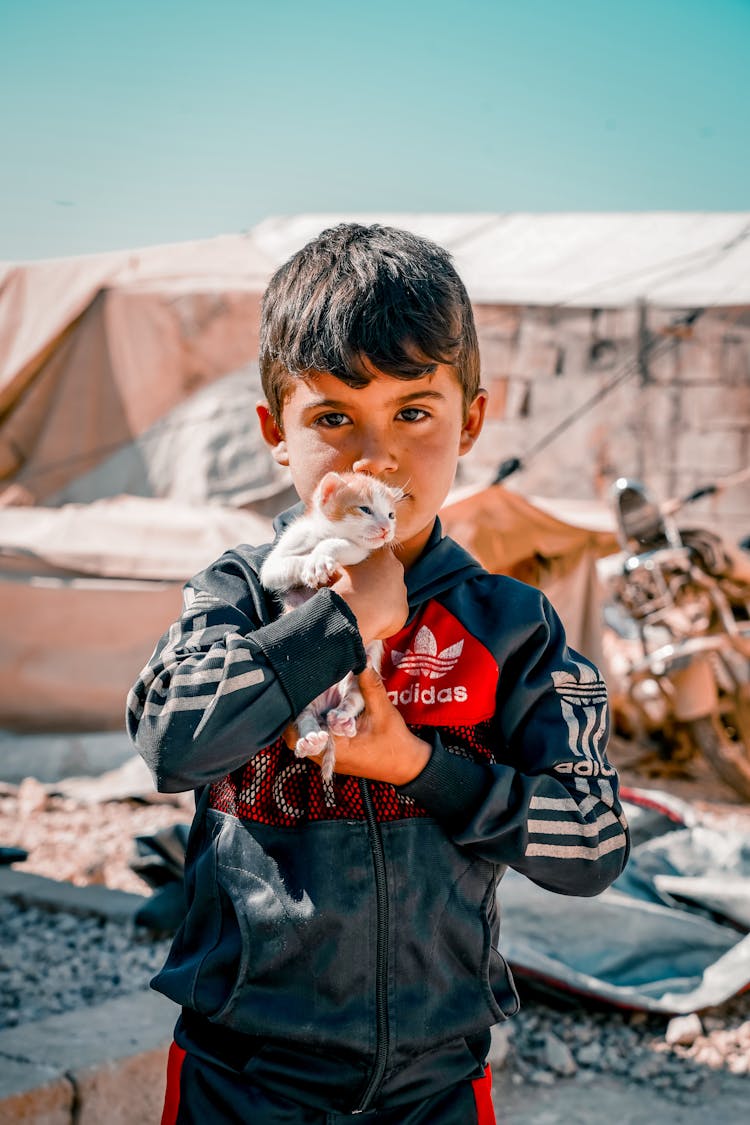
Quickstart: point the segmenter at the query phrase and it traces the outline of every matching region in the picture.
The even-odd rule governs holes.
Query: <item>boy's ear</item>
[[[271,450],[271,455],[278,464],[285,466],[289,464],[287,447],[282,430],[272,414],[267,402],[263,400],[256,403],[256,412],[259,420],[262,437]]]
[[[481,387],[468,409],[466,418],[462,427],[459,443],[459,457],[468,453],[475,443],[481,432],[484,422],[488,399],[488,392]]]

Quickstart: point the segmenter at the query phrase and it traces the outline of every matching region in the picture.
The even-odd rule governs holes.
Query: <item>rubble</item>
[[[667,1031],[679,1021],[638,1012],[623,1012],[607,1008],[591,1009],[561,1000],[543,1000],[538,993],[526,992],[522,986],[522,1008],[509,1024],[511,1030],[509,1060],[524,1080],[541,1086],[568,1080],[585,1084],[611,1074],[647,1088],[654,1087],[681,1104],[696,1094],[719,1071],[742,1077],[750,1073],[750,994],[745,994],[709,1012],[700,1032],[690,1043],[674,1041]],[[684,1036],[702,1021],[697,1016],[678,1018],[685,1027]]]
[[[665,1035],[666,1042],[670,1045],[678,1044],[688,1046],[692,1045],[702,1033],[703,1029],[699,1016],[694,1012],[688,1015],[674,1018],[668,1024]]]

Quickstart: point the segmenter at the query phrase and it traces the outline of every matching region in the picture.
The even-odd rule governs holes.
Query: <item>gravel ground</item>
[[[750,992],[718,1008],[678,1020],[579,1005],[570,1000],[533,993],[521,984],[523,1009],[507,1026],[503,1036],[514,1067],[514,1081],[545,1087],[564,1081],[585,1085],[612,1075],[657,1091],[679,1104],[709,1093],[723,1075],[734,1080],[750,1074]],[[15,1025],[144,987],[164,959],[169,943],[128,927],[109,922],[26,909],[0,899],[0,1026]],[[87,802],[54,795],[32,778],[18,786],[0,785],[0,844],[24,847],[30,856],[18,869],[80,884],[97,883],[146,895],[150,890],[129,868],[134,836],[189,819],[189,805],[184,799],[153,804],[130,800]],[[729,822],[750,830],[750,808],[714,780],[700,763],[692,774],[663,775],[634,758],[617,760],[625,784],[664,789],[691,801],[708,822]]]
[[[586,1084],[608,1074],[657,1090],[681,1103],[702,1093],[721,1074],[745,1077],[750,1070],[750,994],[745,994],[717,1008],[708,1009],[698,1015],[670,1019],[642,1013],[627,1013],[547,1002],[522,991],[522,1009],[508,1026],[509,1050],[519,1081],[551,1086],[566,1078]]]
[[[95,918],[22,907],[0,898],[0,1028],[29,1022],[147,988],[150,977],[164,962],[170,941],[152,939],[140,929]]]

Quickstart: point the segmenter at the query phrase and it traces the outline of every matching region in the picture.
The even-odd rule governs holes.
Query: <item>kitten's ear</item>
[[[335,494],[337,494],[345,482],[339,474],[334,472],[327,472],[319,483],[316,490],[318,500],[323,507]]]

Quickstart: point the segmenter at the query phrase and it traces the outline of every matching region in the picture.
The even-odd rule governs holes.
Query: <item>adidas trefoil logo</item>
[[[417,633],[412,648],[403,653],[394,649],[391,654],[393,664],[409,675],[415,677],[422,675],[429,679],[440,679],[453,669],[457,662],[464,646],[463,639],[439,652],[435,636],[427,626],[422,626]]]

